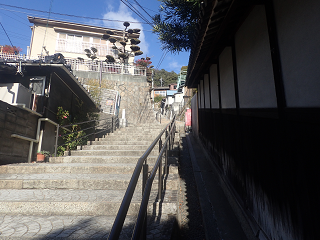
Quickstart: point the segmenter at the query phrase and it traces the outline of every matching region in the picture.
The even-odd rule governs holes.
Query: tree
[[[96,54],[98,50],[94,47],[91,47],[91,49],[85,49],[84,51],[86,52],[86,56],[92,60],[92,61],[96,59],[97,58]]]
[[[119,40],[112,36],[115,32],[108,30],[101,38],[107,40],[113,44],[112,48],[118,51],[118,56],[120,60],[121,63],[125,63],[125,60],[129,58],[129,56],[135,56],[142,55],[143,53],[137,45],[140,43],[140,40],[135,38],[130,38],[130,35],[134,33],[138,33],[142,30],[138,29],[126,29],[130,26],[130,22],[124,22],[123,24],[125,28],[123,31],[123,37]],[[107,55],[106,58],[106,62],[115,62],[115,60],[112,55]],[[131,44],[130,49],[132,50],[126,50],[127,43],[129,40]],[[116,46],[116,44],[117,40],[122,46],[120,47]]]
[[[154,69],[154,85],[157,86],[161,86],[161,82],[160,80],[162,77],[162,86],[167,86],[172,83],[177,83],[178,74],[177,74],[173,71],[169,72],[163,69],[159,70]]]
[[[196,27],[196,24],[199,14],[201,0],[159,0],[163,3],[160,6],[160,14],[156,14],[153,18],[153,24],[154,22],[153,32],[159,35],[158,39],[162,42],[162,49],[170,51],[172,53],[178,53],[182,51],[188,51],[191,49],[192,41]]]
[[[13,47],[9,45],[4,45],[2,49],[3,54],[4,53],[14,54],[18,54],[23,50],[19,47],[13,46]]]
[[[145,57],[147,58],[142,58],[135,61],[136,66],[141,67],[145,67],[146,69],[146,71],[147,81],[151,82],[152,79],[151,78],[153,65],[150,64],[152,64],[150,57]]]

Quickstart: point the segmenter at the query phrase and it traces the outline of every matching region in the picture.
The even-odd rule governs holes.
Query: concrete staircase
[[[153,124],[154,125],[127,127],[91,142],[79,149],[71,152],[70,156],[52,158],[48,163],[16,164],[0,166],[0,239],[107,239],[110,230],[138,159],[145,151],[165,125]],[[155,201],[157,194],[157,177],[155,178],[154,187],[150,199],[148,209],[148,239],[170,239],[174,218],[177,211],[177,194],[179,187],[179,178],[176,160],[173,156],[165,184],[164,195],[161,201]],[[141,177],[136,189],[120,239],[130,239],[141,200]],[[151,170],[158,154],[158,145],[147,160]]]

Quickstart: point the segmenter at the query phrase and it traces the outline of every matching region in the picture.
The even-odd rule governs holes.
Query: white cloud
[[[180,70],[182,66],[181,64],[180,64],[176,61],[170,61],[169,64],[170,68],[174,70],[176,72],[180,72]]]
[[[103,14],[103,19],[116,20],[126,21],[130,22],[130,26],[129,28],[135,29],[136,28],[141,29],[140,36],[139,38],[141,42],[139,45],[141,50],[144,54],[143,53],[144,57],[147,53],[148,56],[149,49],[148,51],[149,45],[145,39],[145,35],[143,31],[143,27],[141,23],[131,23],[132,22],[139,22],[139,20],[134,18],[128,7],[121,3],[120,4],[118,11],[114,9],[113,5],[109,4],[105,14]],[[108,21],[104,21],[104,26],[107,27],[122,30],[124,29],[123,22]]]

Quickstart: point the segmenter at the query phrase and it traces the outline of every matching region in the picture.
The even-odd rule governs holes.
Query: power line
[[[135,0],[133,1],[136,2],[141,9],[152,19],[152,18],[149,13],[145,11],[143,7]]]
[[[135,8],[129,1],[128,4],[126,3],[122,0],[120,1],[124,4],[132,11],[136,14],[143,20],[148,24],[153,27],[152,23],[151,23]]]
[[[49,13],[46,24],[45,32],[44,36],[43,43],[41,50],[41,59],[42,57],[42,53],[45,48],[44,44],[45,42],[47,32],[48,26],[48,24],[50,17],[52,6],[52,4],[53,0],[51,0],[50,3]]]
[[[143,8],[153,12],[158,13],[158,11],[153,10],[149,8],[142,6]],[[129,2],[129,1],[128,0],[128,2]]]
[[[159,64],[163,57],[165,52],[162,52],[162,54],[157,65],[156,64],[156,69],[158,69]]]
[[[0,10],[4,10],[12,12],[19,12],[17,13],[29,14],[26,12],[24,12],[12,10],[4,8],[1,8],[0,6]],[[73,21],[69,19],[65,19],[64,18],[60,19],[56,19],[62,21],[67,21],[71,22]],[[39,14],[36,16],[41,16],[43,18],[47,18],[47,14],[46,16]],[[23,24],[29,27],[30,27],[30,24],[20,22]],[[78,23],[88,24],[86,22],[78,21]],[[96,24],[96,26],[97,26],[106,27],[101,24]],[[7,15],[7,16],[18,21],[18,20],[12,17]],[[51,35],[51,36],[55,37],[55,36],[49,33],[46,33]],[[1,14],[6,15],[2,12]],[[42,31],[43,31],[45,30],[39,29]],[[14,15],[19,16],[17,15],[13,13]],[[151,31],[150,29],[149,31]]]
[[[148,20],[141,14],[140,14],[136,8],[129,2],[128,3],[128,4],[122,0],[120,1],[125,5],[133,12],[137,15],[143,20],[147,22],[149,24],[150,24]]]
[[[156,68],[158,69],[161,65],[166,56],[169,51],[168,50],[164,52],[163,53]]]
[[[116,22],[126,22],[128,21],[120,20],[113,20],[101,18],[89,17],[80,16],[76,15],[69,14],[65,14],[53,12],[51,12],[51,14],[65,16],[77,18],[81,18],[95,20],[107,21]],[[50,12],[41,10],[27,8],[15,6],[0,3],[0,5],[13,8],[21,9],[31,11],[39,12],[47,14]],[[133,23],[148,24],[150,24],[151,23],[143,22],[137,22],[133,21],[129,23]],[[5,9],[3,10],[7,10],[11,11],[9,9]],[[28,14],[27,12],[26,14]]]
[[[13,17],[6,14],[2,12],[3,15],[5,15],[10,18],[14,19],[16,21],[26,25],[29,26],[29,25],[14,18]],[[0,7],[0,9],[1,9],[1,8]]]
[[[2,27],[10,42],[12,47],[14,47],[9,36],[8,35],[1,22],[0,23],[0,24]]]

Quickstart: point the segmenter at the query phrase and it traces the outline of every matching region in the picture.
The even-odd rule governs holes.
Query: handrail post
[[[143,167],[143,178],[142,182],[143,180],[142,187],[142,198],[144,193],[144,192],[148,178],[148,168],[147,159],[146,159],[144,164]],[[146,211],[143,224],[142,231],[140,239],[143,240],[147,239],[146,238],[147,226],[147,211]]]
[[[161,159],[159,163],[159,167],[158,178],[158,201],[160,201],[162,197],[162,156]]]
[[[168,142],[165,148],[165,168],[167,168],[168,158]],[[166,140],[168,136],[168,132],[166,129],[166,135],[165,133],[166,136]]]
[[[159,154],[161,152],[162,146],[162,140],[160,138],[159,143]]]
[[[114,131],[113,130],[114,122],[113,115],[112,118],[111,130],[112,134]]]
[[[170,133],[171,129],[171,123],[169,126],[169,131],[168,129],[169,135],[169,145],[168,143],[167,148],[168,150],[168,146],[170,151],[171,149],[170,150],[171,144],[171,131]]]
[[[57,149],[58,145],[57,147],[58,143],[59,131],[59,125],[60,127],[59,123],[57,126],[56,133],[55,145],[54,156],[57,157]]]
[[[96,120],[94,123],[94,142],[96,138]]]

